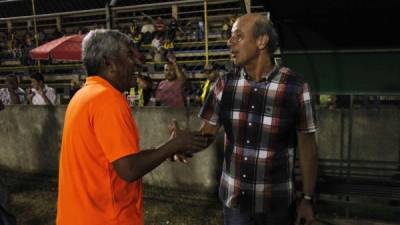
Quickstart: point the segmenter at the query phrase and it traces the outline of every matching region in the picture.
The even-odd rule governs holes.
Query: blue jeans
[[[279,210],[273,210],[272,212],[264,213],[257,213],[241,212],[239,208],[229,208],[224,205],[224,225],[293,225],[293,212],[291,209]]]

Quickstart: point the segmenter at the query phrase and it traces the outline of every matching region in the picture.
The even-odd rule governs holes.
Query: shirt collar
[[[122,93],[113,86],[106,80],[100,76],[97,75],[87,76],[84,86],[96,84],[98,84],[108,87],[106,88],[111,88],[113,90],[117,91],[118,93]]]
[[[271,82],[272,79],[278,74],[279,70],[279,67],[276,63],[273,68],[269,72],[265,74],[261,80],[258,82]],[[254,81],[247,73],[243,67],[240,71],[240,75],[241,77],[247,79],[245,80],[250,80]]]

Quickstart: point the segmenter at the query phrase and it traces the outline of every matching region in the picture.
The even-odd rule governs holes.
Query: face
[[[176,76],[175,71],[173,66],[169,64],[166,64],[164,68],[164,73],[167,80],[175,80],[176,78]]]
[[[34,89],[39,90],[41,88],[42,84],[42,82],[40,81],[34,80],[36,79],[31,79],[31,87]]]
[[[125,47],[121,49],[120,56],[118,60],[117,61],[116,69],[115,82],[117,82],[119,86],[123,88],[122,92],[123,91],[127,91],[130,87],[132,83],[132,80],[136,80],[134,78],[134,74],[136,66],[135,65],[133,48],[129,46],[126,45]]]
[[[235,22],[232,27],[231,33],[231,37],[228,39],[227,44],[230,49],[231,53],[231,57],[235,65],[242,66],[246,65],[257,58],[258,50],[256,40],[253,35],[253,24],[250,17],[240,17]]]

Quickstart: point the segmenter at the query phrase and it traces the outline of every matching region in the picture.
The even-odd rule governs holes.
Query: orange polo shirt
[[[123,157],[137,153],[139,149],[139,140],[137,128],[126,100],[123,95],[105,80],[98,76],[89,76],[85,84],[74,96],[68,106],[65,117],[60,160],[57,217],[57,225],[143,225],[142,190],[142,181],[126,182],[119,177],[113,167],[112,162]]]

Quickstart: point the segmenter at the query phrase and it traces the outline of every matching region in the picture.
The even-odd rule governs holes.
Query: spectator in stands
[[[202,92],[200,96],[200,103],[203,104],[204,104],[205,100],[209,93],[211,87],[213,83],[219,76],[219,75],[218,71],[214,70],[212,65],[211,64],[205,65],[204,68],[203,73],[208,77],[202,86]]]
[[[140,102],[143,102],[143,106],[147,106],[149,103],[151,96],[152,98],[153,92],[153,83],[151,78],[147,75],[139,74],[137,77],[136,81],[140,98]]]
[[[204,20],[202,16],[197,22],[197,29],[196,33],[197,35],[197,41],[200,41],[204,40],[204,31],[205,33]]]
[[[4,105],[17,104],[26,104],[26,97],[25,92],[21,87],[20,89],[18,79],[16,75],[11,74],[9,75],[8,75],[6,80],[7,88],[1,88],[0,91],[0,99]]]
[[[48,40],[47,34],[43,31],[45,30],[39,30],[38,33],[38,39],[39,45],[46,43]]]
[[[159,63],[163,60],[162,47],[164,43],[164,39],[163,36],[158,33],[157,33],[155,37],[152,41],[151,46],[151,53],[153,57],[154,62]]]
[[[45,82],[43,75],[38,72],[31,75],[31,84],[32,88],[27,90],[27,94],[28,102],[33,105],[55,105],[56,103],[56,93],[55,89],[46,85]]]
[[[178,29],[178,22],[176,18],[172,16],[169,22],[167,32],[167,38],[173,42],[175,41],[177,29]]]
[[[10,30],[7,35],[7,42],[8,50],[9,52],[13,52],[15,50],[16,46],[17,37],[16,36],[16,32],[14,30]]]
[[[156,32],[156,36],[157,34],[163,37],[165,36],[166,26],[165,22],[164,21],[161,17],[157,17],[157,18],[154,24]]]
[[[140,31],[141,30],[135,30],[135,31],[132,35],[133,42],[134,48],[139,49],[140,49],[142,40],[142,35]]]
[[[304,79],[287,68],[276,65],[273,59],[273,53],[276,49],[278,44],[278,37],[271,23],[266,16],[259,14],[247,14],[238,18],[232,28],[232,35],[227,44],[231,51],[234,64],[240,68],[216,80],[199,114],[203,121],[201,131],[205,134],[216,135],[220,126],[224,127],[225,135],[224,164],[219,191],[220,197],[224,205],[224,215],[225,225],[252,225],[257,224],[280,225],[299,225],[303,219],[305,224],[309,225],[315,220],[312,203],[317,173],[317,149],[315,136],[316,126],[315,115],[311,102],[310,92]],[[293,175],[295,148],[298,152],[302,176],[303,194],[298,203],[297,210],[294,210],[294,185]],[[297,219],[293,220],[296,212]]]
[[[55,29],[54,30],[52,35],[54,39],[57,39],[63,37],[65,34],[66,33],[62,30],[57,28]]]
[[[143,21],[143,25],[141,29],[143,43],[146,44],[150,44],[152,41],[154,37],[155,28],[153,24],[152,24],[150,19],[148,18],[144,18]]]
[[[230,36],[230,29],[231,31],[230,23],[230,19],[228,18],[226,18],[222,26],[221,37],[224,40],[228,40]]]
[[[30,52],[34,47],[35,49],[35,45],[33,41],[33,38],[28,32],[25,36],[24,40],[24,44],[23,44],[21,52],[22,52],[21,59],[21,64],[24,65],[33,65],[34,63],[30,56]]]
[[[132,35],[137,32],[140,32],[140,28],[139,25],[135,19],[134,20],[133,18],[132,23],[130,26],[130,31],[131,35]]]
[[[70,99],[74,96],[77,91],[81,88],[81,86],[79,81],[71,80],[70,85],[69,93]]]
[[[156,104],[161,106],[174,107],[181,107],[185,106],[185,102],[186,96],[185,97],[186,75],[182,71],[180,67],[176,61],[176,57],[171,53],[168,57],[167,62],[164,67],[165,80],[161,81],[158,85],[156,89],[155,94]]]
[[[177,152],[184,153],[196,152],[205,146],[207,139],[198,132],[192,132],[177,130],[166,143],[140,152],[138,129],[132,117],[131,111],[123,94],[129,87],[135,67],[135,57],[130,37],[114,30],[92,30],[83,41],[83,50],[82,59],[88,75],[85,85],[75,95],[68,106],[65,117],[60,160],[57,217],[56,225],[84,225],[93,224],[138,225],[144,223],[144,214],[142,204],[142,196],[143,190],[142,177]]]
[[[171,55],[174,49],[174,44],[171,40],[167,38],[164,42],[161,49],[162,51],[161,53],[163,58],[167,58],[167,55],[171,53]]]

